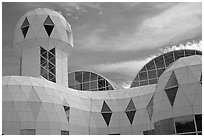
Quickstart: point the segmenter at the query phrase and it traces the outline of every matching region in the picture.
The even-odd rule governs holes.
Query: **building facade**
[[[49,135],[72,135],[76,134],[81,135],[145,135],[196,134],[202,134],[202,52],[193,50],[183,50],[166,53],[157,57],[145,65],[137,75],[133,81],[131,88],[127,89],[117,88],[117,86],[98,74],[86,71],[78,71],[69,74],[73,78],[68,80],[68,64],[67,61],[73,47],[73,41],[71,27],[62,15],[49,9],[40,9],[40,8],[28,12],[20,18],[15,30],[14,47],[18,48],[22,54],[21,72],[22,76],[4,76],[2,82],[2,134],[17,135],[28,135],[32,134],[41,135],[45,134]],[[96,76],[93,81],[91,75]],[[91,88],[92,84],[96,88]]]

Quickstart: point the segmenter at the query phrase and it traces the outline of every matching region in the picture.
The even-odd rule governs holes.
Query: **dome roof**
[[[60,46],[64,45],[73,47],[73,38],[70,24],[69,24],[63,16],[59,13],[55,11],[45,8],[39,8],[32,10],[23,15],[17,23],[15,30],[14,41],[14,47],[18,47],[23,48],[31,46],[39,45],[44,46],[54,46],[58,45]]]
[[[157,83],[158,79],[161,75],[166,69],[168,66],[180,58],[181,58],[194,55],[202,55],[202,53],[201,51],[193,50],[181,49],[183,50],[178,50],[169,52],[161,55],[155,58],[150,61],[138,72],[131,85],[131,87],[135,87],[142,86],[146,85],[155,84]]]

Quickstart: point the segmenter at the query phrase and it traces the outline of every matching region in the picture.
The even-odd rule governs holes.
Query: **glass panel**
[[[44,52],[44,53],[40,55],[47,59],[47,52]]]
[[[193,116],[181,116],[183,117],[178,117],[174,118],[176,129],[177,133],[193,132],[195,132],[195,127],[194,123]]]
[[[165,90],[169,100],[172,106],[173,106],[176,95],[177,94],[178,86],[177,87],[166,89]]]
[[[101,111],[103,113],[111,112],[111,110],[108,105],[107,105],[105,101],[104,100],[103,105]]]
[[[44,20],[44,24],[49,25],[54,25],[54,24],[49,15],[48,15],[45,21]]]
[[[146,130],[148,131],[143,131],[143,134],[146,135],[154,135],[154,133],[155,135],[154,130]]]
[[[68,85],[69,88],[76,89],[75,85]]]
[[[157,83],[157,79],[150,79],[149,82],[149,84],[156,84]]]
[[[53,74],[49,73],[49,78],[50,80],[54,78],[55,76]]]
[[[147,78],[147,72],[140,72],[139,75],[140,80],[146,80]]]
[[[155,130],[154,128],[155,135],[161,135],[161,130],[160,121],[154,123],[154,126]]]
[[[55,55],[55,48],[54,48],[49,51],[54,55]]]
[[[62,129],[61,134],[62,135],[69,135],[69,131],[63,131]]]
[[[49,60],[51,63],[55,65],[55,58],[53,58]]]
[[[26,27],[30,25],[28,21],[27,17],[26,17],[22,25],[21,24],[21,28],[22,28]]]
[[[200,51],[196,51],[196,55],[202,55],[202,52]]]
[[[50,78],[50,81],[55,82],[56,82],[56,80],[54,76],[51,80]]]
[[[133,85],[132,83],[131,87],[138,87],[139,86],[139,82],[137,81],[133,81]]]
[[[90,72],[83,72],[83,82],[88,82],[90,79]]]
[[[184,50],[177,50],[179,51],[174,51],[175,60],[180,59],[178,58],[184,57]]]
[[[156,68],[155,67],[154,60],[153,60],[146,65],[146,66],[148,70],[152,70]]]
[[[87,82],[85,83],[83,83],[83,90],[90,90],[89,85],[89,83]]]
[[[139,81],[139,75],[137,75],[134,80],[137,81]]]
[[[80,70],[79,72],[75,72],[75,80],[81,83],[82,83],[82,72]]]
[[[200,115],[195,115],[195,118],[197,127],[197,131],[202,131],[202,114],[198,114]]]
[[[140,72],[147,71],[146,67],[144,66],[140,71]]]
[[[51,69],[50,72],[54,75],[55,75],[55,67]]]
[[[48,54],[49,60],[55,57],[52,53],[48,52]]]
[[[151,70],[153,71],[148,71],[148,75],[149,79],[157,78],[156,74],[156,70]]]
[[[112,113],[102,113],[102,115],[107,125],[108,127],[109,125],[109,124],[111,117]]]
[[[45,49],[41,47],[41,51],[40,54],[44,54],[42,53],[47,52],[47,50],[45,50]]]
[[[133,123],[131,122],[133,122],[136,110],[132,111],[127,111],[126,114],[131,124]]]
[[[97,75],[93,73],[91,73],[91,81],[97,80]]]
[[[75,82],[74,73],[70,73],[69,75],[68,73],[68,84],[70,85],[74,85],[75,84],[74,80]]]
[[[47,79],[48,78],[48,74],[47,70],[42,67],[41,68],[41,76],[42,76]]]
[[[45,63],[46,62],[48,61],[43,57],[41,55],[41,65]]]
[[[35,129],[20,129],[20,135],[35,135]]]
[[[48,25],[44,25],[44,27],[48,35],[49,36],[50,36],[54,27],[55,26]]]
[[[126,111],[129,111],[136,110],[135,106],[132,100],[133,99],[131,99],[126,109]]]
[[[165,68],[161,69],[159,69],[157,70],[158,78],[159,78],[161,74],[165,71]]]
[[[77,90],[82,90],[82,84],[78,84],[76,85],[75,85]]]
[[[155,61],[157,68],[164,68],[165,67],[164,64],[163,56],[160,56],[156,58]]]
[[[202,132],[199,132],[198,135],[202,135]]]
[[[174,70],[171,74],[171,75],[165,87],[165,89],[170,88],[177,86],[178,86],[178,82],[175,75]]]
[[[105,87],[105,79],[102,79],[98,81],[98,87],[101,88]]]
[[[185,56],[188,56],[195,55],[195,51],[193,50],[185,50]]]
[[[50,70],[55,67],[52,63],[49,62],[49,70]]]
[[[148,80],[144,80],[146,81],[140,81],[140,86],[147,85],[148,85]]]
[[[168,119],[162,120],[160,121],[161,127],[162,136],[163,135],[175,134],[174,125],[173,118]]]
[[[168,52],[170,53],[167,53],[164,55],[165,59],[166,67],[167,67],[173,62],[174,62],[173,52]]]
[[[93,81],[89,83],[91,83],[91,89],[97,89],[98,88],[97,85],[97,81]]]

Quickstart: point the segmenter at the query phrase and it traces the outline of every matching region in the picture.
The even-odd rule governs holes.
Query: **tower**
[[[73,38],[70,24],[66,20],[61,14],[55,11],[49,9],[43,8],[39,8],[34,10],[29,11],[24,15],[20,19],[17,24],[15,29],[14,42],[14,46],[20,50],[22,59],[21,64],[21,74],[24,76],[41,77],[64,86],[68,87],[68,65],[67,61],[72,49],[73,45]]]

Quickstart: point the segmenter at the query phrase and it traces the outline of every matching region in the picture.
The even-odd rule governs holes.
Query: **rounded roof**
[[[171,63],[175,62],[177,59],[188,56],[197,55],[202,55],[202,52],[197,50],[181,49],[183,50],[177,50],[166,53],[163,54],[157,57],[156,57],[150,61],[138,72],[131,85],[131,89],[132,87],[145,86],[143,85],[157,84],[158,79],[161,75]]]
[[[84,70],[79,70],[71,72],[68,75],[68,86],[71,88],[79,90],[94,91],[114,90],[117,89],[123,89],[123,88],[99,74],[95,72]]]
[[[73,47],[73,38],[70,24],[69,24],[63,16],[59,13],[53,10],[45,8],[39,8],[29,11],[22,16],[17,23],[15,30],[14,41],[14,47],[26,47],[36,45],[49,46],[44,44],[51,42],[53,43],[49,44],[55,46],[64,45],[62,43],[67,46],[69,45]]]

